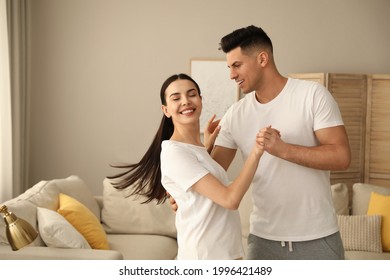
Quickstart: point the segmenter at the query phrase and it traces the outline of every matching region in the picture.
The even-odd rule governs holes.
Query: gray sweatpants
[[[285,242],[269,240],[250,234],[248,238],[248,255],[247,259],[252,260],[340,260],[344,259],[344,249],[341,238],[340,233],[338,232],[323,238],[308,241],[294,242]]]

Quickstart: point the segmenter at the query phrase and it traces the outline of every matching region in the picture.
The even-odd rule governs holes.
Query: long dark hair
[[[134,195],[146,196],[144,203],[148,203],[155,199],[156,199],[158,204],[164,202],[167,198],[167,194],[161,182],[160,156],[161,150],[161,143],[165,140],[170,139],[174,131],[174,126],[171,118],[169,118],[163,115],[159,128],[149,148],[142,158],[138,163],[119,165],[110,165],[113,167],[127,170],[116,175],[106,177],[111,180],[114,187],[121,190],[131,188],[129,196]],[[165,91],[171,83],[177,80],[189,80],[193,82],[200,95],[200,89],[197,83],[188,75],[182,73],[173,75],[166,79],[161,88],[160,95],[162,105],[166,105]]]

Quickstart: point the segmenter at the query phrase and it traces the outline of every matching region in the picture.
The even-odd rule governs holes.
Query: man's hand
[[[177,205],[175,200],[173,198],[168,192],[167,195],[169,199],[170,204],[172,211],[176,213],[177,209],[178,209],[178,205]]]
[[[281,135],[279,130],[272,128],[271,125],[262,129],[261,129],[257,136],[257,140],[256,138],[257,143],[263,146],[265,151],[275,156],[278,156],[281,152],[281,147],[284,143],[281,139]]]
[[[217,137],[220,130],[220,126],[219,125],[220,119],[214,121],[214,120],[216,116],[215,113],[209,120],[206,127],[204,131],[204,144],[208,152],[211,153],[212,150],[214,146],[214,143]]]

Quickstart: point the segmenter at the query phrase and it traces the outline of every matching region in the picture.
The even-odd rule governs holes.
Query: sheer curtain
[[[0,0],[0,99],[0,197],[0,203],[13,197],[25,191],[28,187],[26,183],[28,180],[28,157],[27,146],[28,148],[27,117],[28,113],[27,90],[27,9],[26,0]]]
[[[0,103],[0,175],[0,203],[11,198],[13,195],[13,173],[12,169],[13,165],[12,156],[12,140],[11,95],[10,68],[9,58],[7,18],[6,0],[0,0],[0,92],[1,96]]]

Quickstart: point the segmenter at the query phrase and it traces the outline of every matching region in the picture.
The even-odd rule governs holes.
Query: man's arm
[[[232,149],[220,146],[216,145],[218,146],[214,146],[214,147],[211,154],[212,158],[218,163],[227,171],[235,156],[237,150],[236,149]]]
[[[351,155],[349,143],[346,131],[344,126],[337,126],[335,127],[325,128],[314,132],[319,142],[319,145],[311,147],[302,146],[286,143],[281,139],[276,130],[269,127],[263,130],[264,140],[264,150],[273,155],[291,162],[311,168],[323,170],[344,170],[349,167],[351,160]]]

